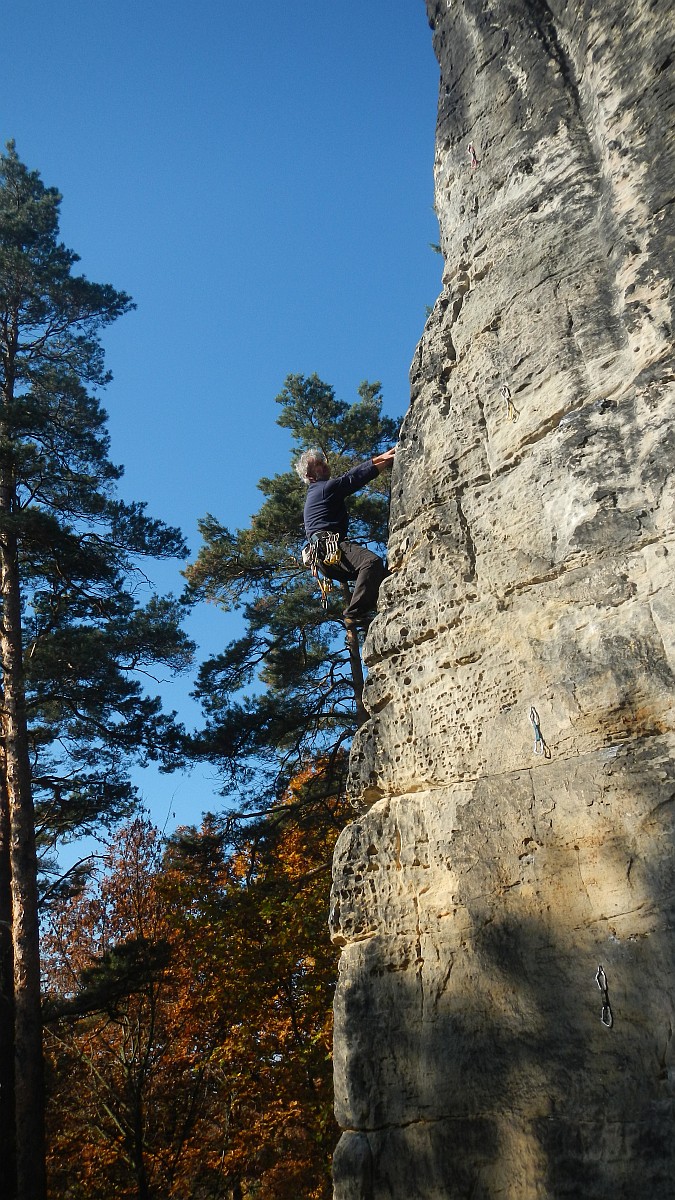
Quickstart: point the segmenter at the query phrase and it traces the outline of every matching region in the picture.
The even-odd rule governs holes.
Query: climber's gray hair
[[[295,464],[295,469],[301,480],[307,484],[310,482],[310,466],[315,462],[320,462],[325,463],[326,459],[322,450],[314,448],[304,451]]]

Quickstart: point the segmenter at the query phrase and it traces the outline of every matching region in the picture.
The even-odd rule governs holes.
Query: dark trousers
[[[386,569],[382,561],[377,555],[358,544],[346,540],[340,542],[341,562],[338,566],[323,567],[324,572],[332,579],[341,582],[354,580],[354,584],[350,603],[344,610],[344,616],[350,618],[360,618],[375,609],[380,585],[386,574]]]

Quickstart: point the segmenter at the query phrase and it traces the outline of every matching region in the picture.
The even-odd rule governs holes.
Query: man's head
[[[304,452],[296,462],[295,469],[303,482],[309,484],[330,478],[330,470],[324,454],[320,449],[312,449]]]

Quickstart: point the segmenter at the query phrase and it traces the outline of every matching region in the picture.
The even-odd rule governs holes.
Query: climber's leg
[[[345,541],[340,544],[341,556],[349,578],[354,580],[351,601],[344,611],[345,619],[357,620],[365,617],[376,608],[379,586],[386,574],[386,568],[380,557],[356,543]]]

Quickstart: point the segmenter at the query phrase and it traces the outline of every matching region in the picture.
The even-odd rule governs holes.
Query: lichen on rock
[[[675,642],[672,309],[674,183],[671,15],[667,6],[634,0],[427,0],[441,74],[435,177],[444,261],[443,290],[430,316],[411,369],[411,400],[394,469],[389,554],[391,568],[366,645],[368,718],[352,747],[351,786],[360,814],[341,836],[335,853],[332,932],[342,951],[335,1011],[336,1112],[344,1131],[335,1159],[335,1200],[554,1200],[675,1197],[673,1055],[675,775],[673,700]]]

